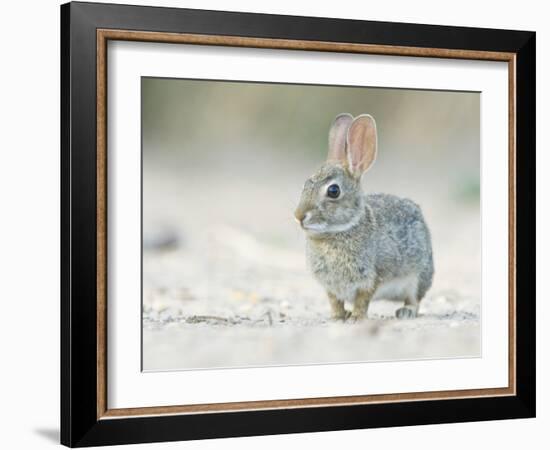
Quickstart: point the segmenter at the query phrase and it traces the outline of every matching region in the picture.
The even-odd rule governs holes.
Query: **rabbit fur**
[[[411,200],[388,194],[364,194],[361,185],[361,179],[375,161],[377,152],[377,139],[376,124],[372,116],[365,114],[353,118],[350,114],[341,114],[334,120],[329,133],[329,153],[326,162],[305,182],[295,216],[306,234],[306,253],[308,265],[314,276],[326,290],[335,319],[361,319],[366,316],[369,303],[375,296],[404,301],[404,305],[396,311],[396,318],[412,318],[417,316],[419,303],[431,286],[434,272],[431,240],[430,233],[419,206]],[[329,185],[332,194],[339,192],[337,198],[329,197]],[[353,305],[353,311],[346,310],[346,302]]]

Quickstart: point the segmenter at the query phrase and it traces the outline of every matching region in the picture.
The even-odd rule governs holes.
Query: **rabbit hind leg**
[[[397,319],[411,319],[417,317],[420,302],[420,298],[418,296],[418,277],[410,277],[409,282],[405,287],[403,294],[405,302],[404,301],[404,306],[398,309],[395,314]]]

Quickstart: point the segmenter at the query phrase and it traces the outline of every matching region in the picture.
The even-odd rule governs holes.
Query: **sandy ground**
[[[148,371],[224,367],[334,363],[364,361],[472,357],[480,356],[480,295],[479,210],[477,205],[450,206],[444,195],[434,196],[433,187],[415,186],[413,198],[421,204],[432,233],[436,273],[432,288],[421,304],[419,318],[401,321],[394,318],[394,312],[401,304],[385,300],[371,302],[367,320],[359,323],[343,323],[330,321],[330,308],[324,292],[307,271],[304,253],[304,237],[292,219],[292,212],[303,181],[303,172],[285,174],[283,189],[273,191],[273,186],[258,179],[227,178],[223,183],[206,182],[203,175],[187,173],[183,184],[181,177],[171,174],[145,173],[144,182],[143,327],[143,368]],[[386,187],[381,177],[375,184],[385,191],[399,194],[412,191],[405,178],[397,177]],[[195,188],[191,196],[186,188],[190,184]],[[257,205],[265,205],[260,212]]]

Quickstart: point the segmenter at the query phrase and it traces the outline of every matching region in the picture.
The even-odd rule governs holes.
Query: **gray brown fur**
[[[305,183],[298,208],[295,214],[305,231],[307,238],[306,251],[308,264],[314,276],[326,289],[335,319],[346,319],[351,316],[356,320],[365,317],[370,299],[380,296],[404,301],[404,306],[396,311],[396,316],[400,318],[416,317],[419,303],[431,286],[434,271],[430,233],[419,206],[412,201],[387,194],[364,194],[361,187],[361,175],[371,166],[375,154],[361,171],[344,160],[338,161],[328,161]],[[337,184],[340,188],[340,196],[336,199],[329,198],[325,193],[329,184]],[[375,144],[358,150],[346,147],[346,151],[376,151]],[[374,120],[368,115],[361,126],[375,126]],[[353,303],[353,313],[345,310],[345,303]]]

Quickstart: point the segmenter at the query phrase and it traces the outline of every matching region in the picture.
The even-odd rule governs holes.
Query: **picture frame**
[[[535,149],[535,32],[319,18],[72,2],[61,6],[61,443],[72,447],[322,431],[534,417],[535,413]],[[154,404],[141,408],[108,408],[107,345],[109,338],[107,322],[107,232],[107,151],[107,44],[110,40],[246,48],[337,53],[505,62],[508,68],[508,258],[508,386],[479,389],[304,398],[159,406]]]

